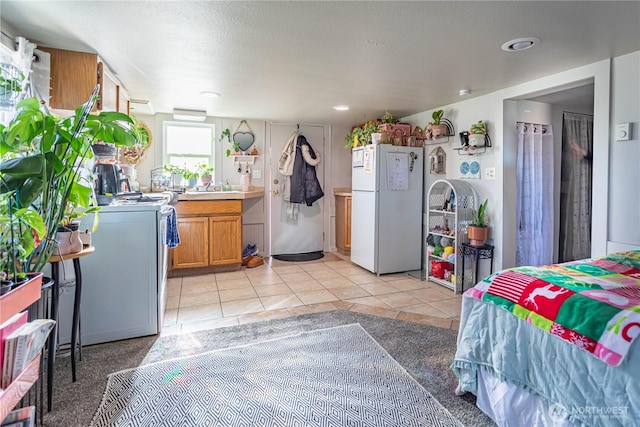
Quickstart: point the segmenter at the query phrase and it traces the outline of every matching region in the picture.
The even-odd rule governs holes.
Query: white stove
[[[102,207],[98,215],[98,228],[92,235],[92,245],[96,248],[95,253],[82,259],[83,289],[81,300],[81,338],[82,346],[155,334],[161,331],[166,303],[166,289],[168,248],[164,243],[167,217],[173,209],[167,205],[167,199],[154,201],[144,202],[118,201],[111,205]],[[65,338],[70,336],[71,324],[65,320],[65,311],[72,312],[71,300],[65,296],[74,292],[64,290],[60,300],[60,311],[61,315],[60,334],[61,345],[65,343]],[[94,219],[92,215],[82,219],[80,230],[92,229]]]

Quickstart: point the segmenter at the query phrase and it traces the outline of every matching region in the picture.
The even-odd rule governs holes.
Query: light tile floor
[[[177,334],[311,313],[335,310],[345,310],[454,329],[458,329],[461,304],[461,296],[437,284],[420,280],[404,274],[375,275],[350,262],[348,258],[336,253],[326,253],[323,259],[307,262],[283,262],[272,258],[266,259],[264,265],[254,268],[243,267],[240,271],[170,278],[168,282],[168,298],[162,335]]]

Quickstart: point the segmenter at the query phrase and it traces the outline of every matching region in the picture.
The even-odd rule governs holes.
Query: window
[[[211,124],[199,124],[175,122],[163,122],[164,143],[164,153],[163,164],[184,167],[192,171],[196,171],[197,165],[205,164],[213,168],[214,162],[214,139],[215,127]]]

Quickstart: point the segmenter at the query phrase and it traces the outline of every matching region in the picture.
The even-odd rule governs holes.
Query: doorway
[[[297,219],[293,220],[287,216],[288,202],[284,201],[281,193],[283,176],[278,173],[278,161],[286,143],[293,132],[297,131],[305,137],[313,149],[320,154],[321,162],[315,167],[317,179],[326,194],[324,186],[324,169],[326,157],[324,155],[325,127],[320,125],[275,124],[271,123],[268,132],[270,145],[271,161],[269,167],[268,192],[269,198],[269,226],[270,230],[269,249],[269,255],[294,254],[323,251],[324,247],[324,214],[323,209],[324,199],[320,199],[309,206],[302,204],[296,204],[298,208]]]
[[[554,182],[554,198],[553,240],[554,248],[553,262],[563,262],[590,257],[592,236],[593,172],[592,160],[593,142],[594,83],[590,83],[576,87],[526,99],[538,103],[545,104],[549,122],[559,131],[554,132],[553,144]],[[576,146],[576,138],[580,139],[579,150]],[[573,149],[570,142],[574,142]]]

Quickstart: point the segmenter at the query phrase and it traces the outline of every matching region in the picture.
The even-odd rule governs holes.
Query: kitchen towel
[[[169,246],[170,248],[174,248],[180,243],[180,239],[177,222],[177,214],[175,208],[169,205],[168,209],[171,210],[170,214],[166,218],[166,223],[165,244]]]

